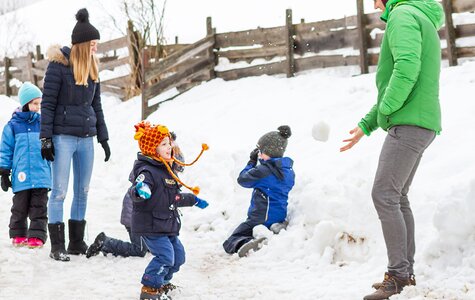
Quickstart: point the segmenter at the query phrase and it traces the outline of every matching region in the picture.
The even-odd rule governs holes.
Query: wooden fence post
[[[216,74],[214,70],[214,69],[218,62],[217,61],[217,57],[214,52],[215,38],[215,31],[212,26],[212,18],[207,16],[206,23],[207,36],[213,35],[213,45],[206,51],[206,55],[213,61],[213,64],[209,71],[209,80],[216,78]]]
[[[292,10],[287,8],[286,13],[286,25],[285,29],[286,41],[286,51],[287,69],[287,76],[288,78],[293,77],[295,72],[294,55],[294,42],[293,35],[292,14]]]
[[[36,47],[36,61],[39,61],[43,59],[44,57],[42,53],[41,52],[41,47],[42,46],[38,45]]]
[[[148,48],[144,48],[141,53],[142,53],[141,71],[142,71],[141,77],[142,103],[142,108],[141,119],[143,120],[147,118],[149,114],[148,105],[148,100],[146,96],[147,85],[148,85],[146,81],[145,80],[145,74],[146,70],[149,66],[150,52],[149,54]]]
[[[11,76],[9,69],[11,65],[11,60],[7,57],[5,57],[4,60],[4,68],[5,86],[5,93],[7,97],[11,96],[12,92],[10,85],[10,79],[12,78],[12,74]]]
[[[443,4],[445,15],[445,29],[447,45],[448,60],[450,66],[455,66],[458,64],[457,57],[457,50],[455,41],[456,39],[455,31],[453,23],[452,14],[453,13],[452,0],[443,0]]]
[[[175,36],[175,44],[178,44],[179,42],[178,36]]]
[[[33,55],[30,51],[26,57],[26,60],[27,70],[23,70],[27,72],[28,76],[28,80],[36,85],[37,85],[36,78],[33,73]]]
[[[140,36],[135,32],[133,27],[133,23],[129,20],[127,30],[127,46],[129,54],[129,63],[131,71],[130,78],[131,85],[126,88],[124,95],[125,99],[128,99],[139,94],[142,84],[142,70],[140,54]]]
[[[357,24],[359,39],[359,63],[361,71],[361,74],[367,74],[369,70],[368,64],[369,66],[368,53],[368,43],[366,31],[366,17],[364,11],[364,5],[363,0],[357,0]]]

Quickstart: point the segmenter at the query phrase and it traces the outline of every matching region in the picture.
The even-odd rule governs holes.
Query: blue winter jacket
[[[196,200],[194,195],[190,193],[181,193],[179,184],[175,180],[168,172],[165,166],[161,163],[139,153],[133,169],[133,178],[137,178],[141,174],[145,177],[143,182],[149,186],[151,191],[151,198],[146,200],[137,195],[135,187],[135,182],[129,189],[129,196],[133,201],[132,224],[132,231],[134,234],[148,236],[178,236],[181,227],[180,214],[177,208],[184,206],[192,206],[196,204]]]
[[[268,161],[260,160],[260,164],[256,166],[251,163],[246,166],[241,172],[237,180],[240,185],[246,188],[254,188],[252,195],[251,202],[248,212],[248,218],[258,223],[263,224],[268,227],[275,223],[279,223],[284,221],[287,215],[288,197],[289,192],[293,188],[295,181],[295,174],[293,170],[293,159],[286,157],[281,158],[272,158]]]
[[[58,135],[62,134],[80,137],[89,137],[97,135],[98,142],[108,140],[108,133],[104,118],[101,102],[100,89],[100,83],[92,81],[89,77],[87,86],[80,85],[76,85],[71,67],[69,63],[70,48],[66,47],[61,48],[54,46],[48,50],[48,57],[50,61],[47,68],[44,80],[43,98],[42,99],[41,138],[50,138],[54,135]]]
[[[36,188],[51,188],[51,172],[50,163],[41,157],[41,143],[39,138],[40,126],[40,114],[33,112],[27,112],[15,111],[11,120],[5,125],[2,136],[0,148],[0,168],[10,170],[12,174],[12,189],[14,193],[24,190]]]

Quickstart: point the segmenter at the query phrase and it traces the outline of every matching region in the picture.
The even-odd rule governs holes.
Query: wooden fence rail
[[[144,119],[158,107],[159,102],[149,106],[149,101],[158,95],[176,87],[178,91],[186,91],[190,87],[215,77],[231,80],[252,76],[285,74],[290,78],[294,73],[312,69],[340,66],[359,66],[362,73],[367,73],[370,66],[376,65],[379,57],[378,51],[368,51],[381,45],[383,34],[379,33],[372,38],[370,34],[375,29],[385,30],[385,23],[380,20],[381,13],[364,14],[363,0],[357,0],[357,15],[337,19],[306,23],[302,18],[301,23],[293,24],[291,9],[285,12],[286,25],[277,27],[253,29],[235,32],[219,33],[211,26],[211,18],[207,18],[207,37],[193,44],[188,45],[158,62],[150,63],[146,59],[143,63],[145,81],[142,85],[142,118]],[[452,13],[475,12],[475,0],[442,0],[447,25],[439,31],[440,38],[447,40],[447,47],[442,50],[442,59],[447,59],[451,66],[456,65],[458,58],[475,57],[475,47],[456,47],[456,39],[466,37],[475,37],[475,24],[452,25]],[[264,59],[268,62],[243,68],[224,70],[215,70],[214,66],[219,65],[219,59],[226,59],[232,63],[240,61],[252,62],[257,59]],[[321,55],[322,50],[334,51],[345,48],[345,52],[351,52],[352,48],[355,54],[345,55]]]

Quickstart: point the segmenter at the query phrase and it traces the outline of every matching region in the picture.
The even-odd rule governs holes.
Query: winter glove
[[[195,200],[196,200],[195,206],[200,207],[198,208],[203,209],[209,206],[208,202],[195,196]]]
[[[111,154],[109,145],[108,144],[107,140],[105,140],[100,142],[103,149],[104,149],[105,155],[105,160],[103,161],[107,162],[109,159]]]
[[[54,161],[55,152],[54,147],[54,145],[51,138],[42,138],[41,141],[41,154],[42,158],[47,160],[50,161]]]
[[[259,150],[260,149],[256,148],[250,153],[250,159],[248,163],[249,164],[253,165],[254,167],[257,163]]]
[[[139,175],[135,181],[136,183],[135,188],[137,193],[141,198],[146,200],[151,198],[151,191],[149,186],[145,183],[143,181],[145,177],[142,173],[141,175]]]
[[[0,169],[1,181],[1,187],[3,191],[7,192],[9,187],[12,187],[12,184],[9,177],[10,175],[10,170],[4,169]]]

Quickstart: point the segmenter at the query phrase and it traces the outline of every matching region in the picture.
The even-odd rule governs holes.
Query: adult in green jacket
[[[387,24],[381,47],[376,77],[378,92],[377,102],[355,128],[350,131],[351,137],[345,140],[346,144],[339,150],[343,152],[350,149],[365,135],[369,136],[372,132],[380,127],[388,133],[382,148],[372,191],[372,198],[381,223],[388,254],[388,270],[382,283],[375,285],[378,291],[363,298],[369,300],[386,299],[393,294],[400,293],[404,286],[415,283],[413,266],[415,249],[414,230],[414,220],[407,195],[423,153],[441,130],[441,116],[439,100],[439,83],[441,52],[438,31],[444,22],[444,14],[441,5],[434,0],[375,0],[375,8],[383,11],[381,18]]]

